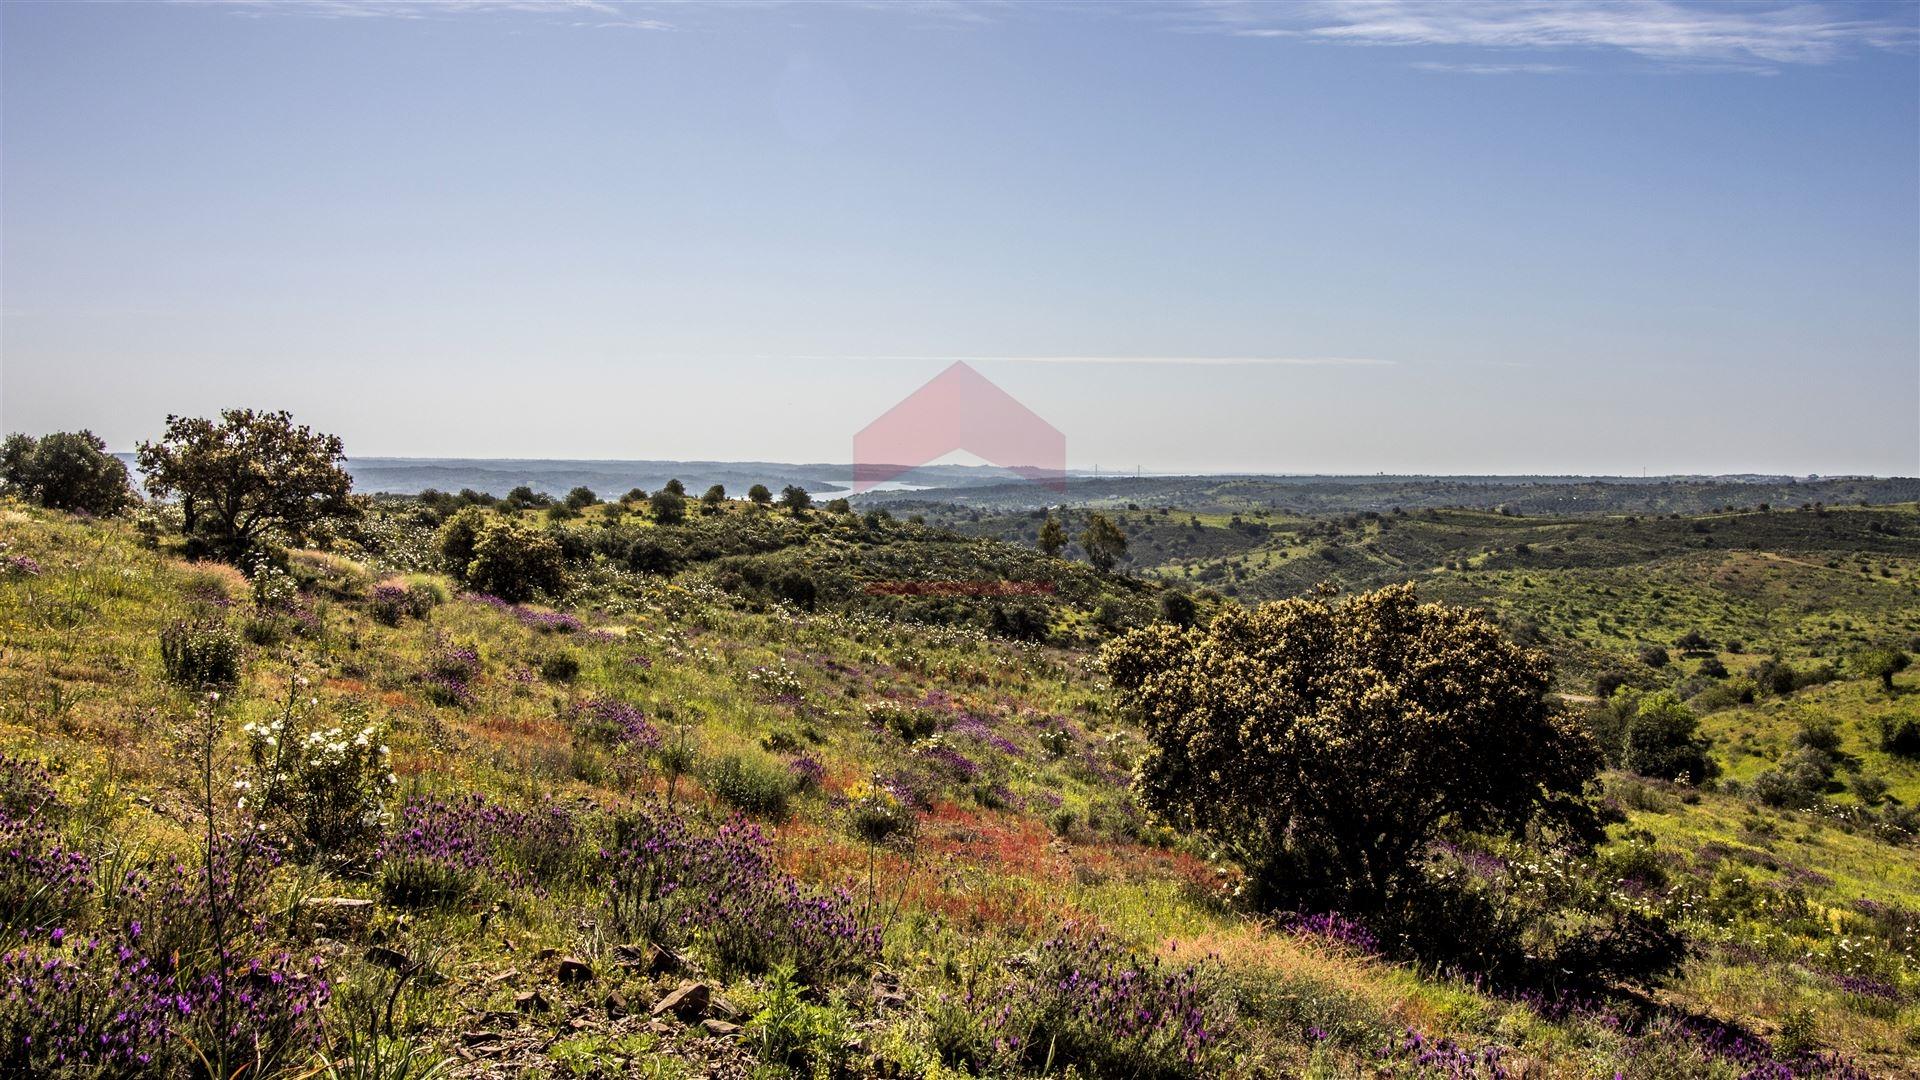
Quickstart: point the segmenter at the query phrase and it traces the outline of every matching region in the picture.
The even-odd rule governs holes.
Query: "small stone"
[[[308,897],[301,902],[303,907],[339,913],[370,913],[375,906],[375,902],[369,899],[346,897]]]
[[[725,1037],[734,1035],[741,1031],[740,1025],[716,1018],[708,1018],[702,1022],[703,1029],[709,1034],[716,1037]]]
[[[519,972],[516,968],[509,968],[488,976],[481,983],[482,988],[491,987],[509,981],[518,976]]]
[[[529,990],[518,993],[514,999],[515,1009],[522,1012],[545,1012],[550,1010],[551,1006],[547,999],[536,990]]]
[[[582,984],[592,982],[595,976],[592,968],[586,961],[573,957],[564,957],[559,960],[556,971],[557,980],[563,984]]]
[[[651,1016],[658,1017],[670,1013],[689,1021],[697,1018],[706,1011],[711,997],[711,989],[706,984],[693,981],[683,981],[676,989],[664,997],[652,1007]]]
[[[376,945],[369,948],[365,955],[366,961],[396,972],[410,971],[413,965],[411,959],[399,951],[386,946]]]

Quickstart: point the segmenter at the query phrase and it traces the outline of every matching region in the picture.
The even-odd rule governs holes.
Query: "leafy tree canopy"
[[[1104,663],[1126,706],[1139,715],[1152,745],[1136,782],[1149,809],[1220,844],[1248,870],[1256,901],[1268,905],[1330,905],[1363,911],[1384,906],[1407,883],[1428,845],[1450,829],[1517,835],[1537,823],[1582,844],[1598,837],[1597,816],[1585,792],[1602,764],[1597,747],[1584,730],[1547,701],[1552,666],[1544,654],[1518,648],[1481,612],[1418,601],[1411,586],[1395,586],[1338,604],[1319,598],[1286,600],[1251,610],[1228,608],[1203,629],[1160,624],[1131,632],[1105,648]]]
[[[1126,533],[1103,514],[1097,512],[1090,515],[1086,529],[1081,534],[1080,541],[1094,567],[1102,571],[1109,571],[1127,551],[1128,541]]]
[[[350,498],[351,484],[341,439],[295,424],[287,411],[223,410],[218,421],[169,415],[162,439],[138,445],[137,458],[148,492],[159,498],[179,497],[190,539],[209,544],[217,554],[232,559],[244,554],[274,532],[295,543],[304,542],[318,528],[355,517],[360,510]]]
[[[23,434],[10,435],[0,447],[0,486],[51,509],[100,515],[112,514],[134,501],[127,468],[121,460],[107,453],[104,441],[89,430],[54,433],[37,439]]]

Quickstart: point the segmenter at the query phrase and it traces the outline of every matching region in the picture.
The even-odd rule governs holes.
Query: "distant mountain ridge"
[[[1237,510],[1262,507],[1317,512],[1438,506],[1509,506],[1524,512],[1699,512],[1727,503],[1900,502],[1920,500],[1920,482],[1910,478],[1784,476],[1769,474],[1659,476],[1355,474],[1119,474],[1070,471],[1065,495],[1033,484],[1009,469],[988,465],[938,464],[913,468],[862,498],[898,504],[953,503],[985,510],[1031,509],[1052,505],[1144,504]],[[852,463],[585,459],[363,457],[348,458],[357,493],[411,495],[431,488],[454,493],[467,488],[501,497],[520,485],[556,497],[583,485],[603,498],[615,498],[633,488],[654,491],[676,478],[695,494],[719,483],[737,498],[758,482],[775,492],[794,484],[824,499],[852,495]],[[133,454],[117,454],[133,468]]]

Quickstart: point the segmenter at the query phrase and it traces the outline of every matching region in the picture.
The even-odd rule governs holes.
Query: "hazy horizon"
[[[34,433],[88,426],[119,450],[159,434],[165,414],[284,407],[362,456],[834,461],[850,459],[853,432],[961,358],[1064,432],[1071,466],[1166,474],[1913,475],[1920,470],[1920,12],[1914,4],[1556,4],[721,5],[288,0],[282,4],[0,4],[0,427]]]

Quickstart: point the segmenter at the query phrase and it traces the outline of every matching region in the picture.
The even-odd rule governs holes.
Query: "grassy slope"
[[[1555,1020],[1457,983],[1265,928],[1218,905],[1211,868],[1195,852],[1140,840],[1120,785],[1137,738],[1106,711],[1104,690],[1082,654],[991,641],[976,633],[781,610],[745,611],[697,581],[602,583],[588,633],[545,633],[490,605],[455,599],[424,621],[386,627],[370,618],[362,598],[384,568],[308,554],[296,560],[321,632],[256,649],[229,724],[267,717],[295,665],[324,676],[319,695],[330,714],[364,716],[390,726],[397,770],[410,790],[479,791],[513,802],[549,795],[619,801],[603,752],[576,743],[567,719],[573,701],[614,694],[640,703],[661,725],[688,724],[705,756],[795,744],[827,767],[826,793],[802,796],[778,835],[782,860],[815,881],[860,883],[863,854],[841,829],[829,797],[877,771],[924,769],[922,754],[864,722],[866,704],[940,695],[987,722],[1013,749],[956,741],[1010,797],[996,810],[972,795],[972,784],[939,781],[916,863],[882,860],[881,881],[907,895],[906,914],[888,934],[887,963],[924,997],[952,991],[955,967],[991,965],[1066,919],[1097,919],[1150,952],[1217,955],[1249,1003],[1243,1067],[1354,1076],[1380,1041],[1404,1027],[1513,1048],[1545,1076],[1648,1075],[1642,1049],[1596,1020]],[[193,824],[170,726],[187,704],[158,678],[157,632],[195,598],[219,591],[244,607],[245,580],[227,568],[188,565],[141,547],[128,529],[6,507],[0,520],[9,552],[36,558],[44,573],[0,581],[0,746],[61,762],[81,830],[95,843],[178,848]],[[1676,1005],[1770,1031],[1795,1008],[1815,1010],[1820,1041],[1894,1074],[1920,1035],[1914,958],[1879,959],[1906,998],[1896,1005],[1844,993],[1817,970],[1857,925],[1856,899],[1920,906],[1920,859],[1805,816],[1760,812],[1720,795],[1689,803],[1637,786],[1629,830],[1648,830],[1677,888],[1696,888],[1711,901],[1691,929],[1720,943],[1692,963],[1667,996]],[[618,1072],[657,1055],[661,1068],[717,1049],[628,1027],[569,1033],[563,1025],[587,1009],[531,957],[542,945],[601,958],[609,944],[592,931],[599,900],[585,887],[515,905],[486,929],[471,911],[386,919],[399,939],[445,944],[447,983],[410,997],[406,1022],[442,1045],[510,1006],[514,989],[537,984],[562,1000],[528,1061]],[[442,639],[478,645],[486,666],[474,705],[462,710],[429,705],[413,678]],[[923,1029],[914,1012],[878,1012],[852,1005],[873,1033],[868,1043],[912,1071],[926,1066]],[[1712,722],[1786,725],[1783,709],[1866,707],[1861,684],[1842,684]],[[1800,912],[1787,919],[1724,882],[1730,867],[1756,882],[1793,878]],[[582,661],[570,684],[534,676],[542,659],[565,650]],[[304,881],[307,892],[371,895],[364,880]],[[1038,736],[1056,726],[1072,732],[1066,754],[1049,754]],[[348,955],[333,972],[345,985],[372,975]],[[1854,620],[1898,623],[1899,612],[1864,603]],[[728,990],[751,1007],[759,990],[744,981]],[[695,782],[683,783],[693,806],[713,803]],[[630,991],[643,1002],[663,987],[636,981]],[[522,974],[493,984],[486,977],[512,967]]]

